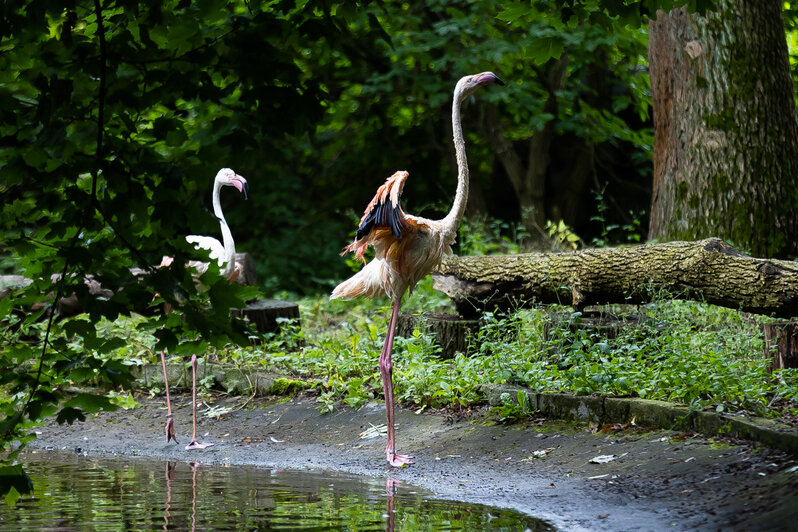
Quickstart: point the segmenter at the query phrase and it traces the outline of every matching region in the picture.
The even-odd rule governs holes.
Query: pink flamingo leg
[[[193,421],[192,441],[185,447],[186,450],[201,449],[214,445],[211,443],[198,442],[196,435],[196,420],[197,416],[196,395],[196,387],[197,359],[196,355],[192,355],[191,361],[193,378],[192,393]]]
[[[412,456],[397,454],[395,448],[394,403],[394,399],[392,377],[392,362],[391,358],[398,313],[400,302],[398,298],[394,303],[392,312],[384,345],[379,360],[379,366],[383,384],[385,399],[387,422],[387,435],[386,456],[389,463],[395,467],[400,467],[412,464]]]
[[[171,406],[167,374],[164,351],[162,350],[160,353],[164,377],[164,381],[166,397],[167,413],[167,418],[165,428],[166,437],[168,443],[172,438],[177,443],[179,443],[176,437],[174,428],[173,417]]]

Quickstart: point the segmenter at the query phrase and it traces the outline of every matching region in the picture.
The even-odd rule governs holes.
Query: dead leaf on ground
[[[616,460],[628,454],[629,453],[624,453],[617,456],[613,454],[605,455],[599,455],[593,458],[588,461],[590,463],[603,464],[611,462]]]
[[[535,459],[540,459],[547,458],[545,457],[556,449],[554,446],[550,448],[541,449],[533,451],[531,455],[526,458],[520,460],[523,462],[527,462],[531,461]]]
[[[360,439],[370,439],[378,437],[387,435],[387,425],[383,424],[377,425],[370,424],[370,427],[361,433],[360,434]]]

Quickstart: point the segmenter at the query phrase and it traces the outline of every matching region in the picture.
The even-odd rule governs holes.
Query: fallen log
[[[473,316],[486,309],[514,309],[532,303],[557,303],[570,305],[579,311],[589,305],[612,303],[645,303],[665,297],[676,299],[692,299],[759,314],[787,317],[798,315],[798,262],[747,257],[722,240],[711,238],[700,241],[684,241],[626,247],[588,249],[577,252],[455,257],[446,257],[434,275],[434,287],[452,298],[459,313],[465,317]]]

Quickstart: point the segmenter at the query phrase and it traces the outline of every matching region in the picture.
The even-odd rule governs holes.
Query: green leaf
[[[75,407],[80,408],[89,413],[95,413],[101,411],[101,410],[112,411],[116,410],[116,407],[107,397],[99,395],[84,393],[79,393],[64,404],[65,407]]]
[[[534,38],[530,44],[525,47],[525,56],[534,61],[537,65],[541,65],[552,59],[559,59],[564,49],[564,43],[559,37],[550,36]]]
[[[9,466],[0,466],[0,495],[5,496],[7,506],[14,506],[20,495],[26,495],[33,492],[33,485],[32,481],[20,464]]]
[[[74,421],[85,421],[85,414],[80,409],[72,407],[63,407],[58,413],[56,417],[56,421],[60,424],[66,423],[71,425]]]
[[[8,315],[12,307],[12,297],[5,297],[0,300],[0,322],[2,322]]]
[[[504,7],[503,10],[496,15],[496,19],[506,22],[516,22],[523,17],[526,17],[532,10],[531,5],[527,2],[519,2],[513,5]]]

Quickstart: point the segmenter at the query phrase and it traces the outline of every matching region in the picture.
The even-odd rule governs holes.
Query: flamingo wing
[[[401,206],[400,199],[404,184],[409,174],[407,171],[398,171],[388,178],[384,184],[379,187],[376,194],[367,206],[357,231],[356,240],[361,240],[367,237],[373,229],[385,228],[390,230],[393,236],[398,239],[402,238],[411,227]]]
[[[193,235],[189,235],[185,237],[188,243],[193,244],[195,249],[198,250],[202,249],[209,251],[209,258],[217,260],[220,267],[225,263],[225,255],[224,246],[215,238],[209,236]]]

